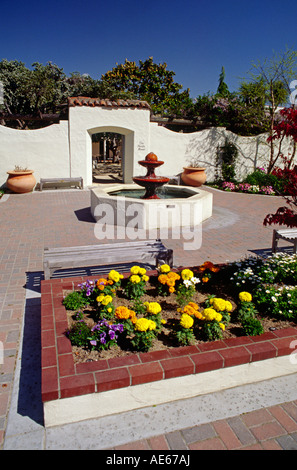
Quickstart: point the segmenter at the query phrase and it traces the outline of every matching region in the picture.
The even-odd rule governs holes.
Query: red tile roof
[[[81,96],[77,97],[68,97],[68,107],[83,106],[98,107],[121,108],[125,107],[128,108],[139,108],[150,109],[149,105],[146,101],[136,100],[123,100],[121,99],[113,100],[96,98],[84,97]]]

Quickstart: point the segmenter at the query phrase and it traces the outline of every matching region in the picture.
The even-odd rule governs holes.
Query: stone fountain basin
[[[96,222],[100,222],[112,225],[120,226],[135,225],[137,222],[137,228],[147,230],[152,229],[186,227],[194,227],[202,222],[212,216],[213,198],[213,194],[199,188],[185,186],[167,185],[165,186],[178,196],[168,199],[156,199],[152,200],[138,199],[131,197],[117,196],[110,193],[117,191],[142,189],[138,184],[101,184],[100,186],[91,188],[91,213]]]

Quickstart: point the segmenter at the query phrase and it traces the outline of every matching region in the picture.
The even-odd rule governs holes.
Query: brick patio
[[[70,191],[47,191],[20,195],[12,194],[0,202],[0,209],[2,225],[2,234],[0,242],[0,340],[4,346],[4,364],[0,365],[0,443],[3,442],[14,374],[15,363],[19,346],[20,331],[24,312],[25,298],[26,273],[42,272],[42,256],[44,247],[51,247],[96,244],[99,242],[94,235],[94,223],[89,213],[90,199],[89,191],[72,190]],[[197,251],[184,251],[180,240],[162,240],[166,245],[174,250],[174,262],[176,266],[198,264],[210,260],[215,263],[237,260],[257,250],[271,250],[272,227],[263,227],[262,220],[268,212],[274,212],[283,202],[282,198],[240,194],[225,193],[214,191],[214,216],[203,224],[202,247]],[[296,403],[286,405],[289,410],[296,412]],[[222,442],[216,433],[213,438],[222,446]],[[283,445],[289,445],[283,436]],[[280,445],[274,438],[274,445]]]

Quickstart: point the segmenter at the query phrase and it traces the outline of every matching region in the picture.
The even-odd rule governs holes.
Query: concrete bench
[[[45,248],[43,264],[44,268],[44,280],[50,279],[55,271],[61,269],[89,267],[122,262],[133,262],[137,263],[150,262],[154,262],[156,266],[166,263],[173,266],[173,250],[165,247],[159,238],[156,240],[150,240],[107,244],[83,246],[55,248]]]
[[[41,192],[43,188],[43,185],[48,183],[51,184],[60,184],[69,183],[69,185],[73,185],[78,186],[81,188],[79,189],[83,189],[83,178],[81,177],[71,177],[67,178],[41,178],[40,181],[40,186],[39,188]]]
[[[290,229],[286,229],[278,230],[274,229],[273,233],[272,246],[272,252],[275,253],[277,249],[278,241],[280,239],[286,240],[294,245],[294,253],[297,253],[297,228],[295,228]]]

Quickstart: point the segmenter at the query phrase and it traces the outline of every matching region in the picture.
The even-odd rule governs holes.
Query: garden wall
[[[267,167],[270,149],[267,143],[267,134],[261,134],[257,136],[248,137],[236,135],[222,127],[208,129],[188,134],[174,132],[169,130],[154,123],[151,123],[150,134],[150,148],[157,154],[160,159],[165,161],[164,167],[161,168],[163,175],[175,175],[183,171],[183,166],[188,166],[191,162],[195,161],[197,166],[206,167],[207,178],[209,182],[214,180],[216,169],[216,162],[217,148],[225,143],[226,138],[235,144],[238,149],[238,158],[236,164],[236,175],[238,179],[241,179],[258,167]],[[288,143],[282,146],[284,151],[289,147]]]
[[[34,170],[34,175],[37,181],[44,177],[65,177],[69,176],[69,152],[68,129],[68,121],[62,121],[58,124],[54,124],[45,128],[34,130],[18,130],[10,128],[4,126],[0,126],[0,187],[4,184],[8,176],[6,172],[14,169],[15,165],[25,167]]]
[[[92,134],[105,131],[121,133],[124,137],[123,159],[124,163],[123,176],[125,183],[132,183],[132,176],[144,174],[145,170],[137,163],[150,152],[156,153],[159,159],[164,161],[164,165],[158,169],[158,174],[171,177],[179,174],[195,159],[196,165],[206,167],[208,182],[213,181],[215,175],[217,147],[224,144],[226,138],[235,143],[239,152],[236,168],[237,177],[242,178],[259,166],[266,166],[269,156],[269,150],[266,133],[253,137],[245,137],[239,136],[223,128],[212,128],[192,133],[182,133],[169,130],[150,121],[150,111],[146,102],[133,102],[133,104],[125,102],[101,105],[99,100],[88,98],[70,98],[69,111],[69,121],[63,121],[38,130],[16,130],[0,125],[0,187],[4,184],[7,178],[6,172],[14,169],[15,165],[22,166],[33,169],[37,182],[42,178],[61,178],[82,176],[86,187],[92,185]],[[286,147],[282,146],[286,155]]]

